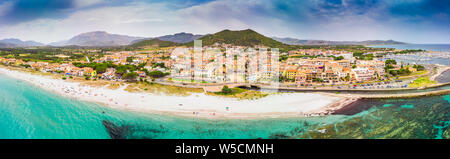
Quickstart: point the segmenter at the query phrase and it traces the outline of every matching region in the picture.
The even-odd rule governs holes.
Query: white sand
[[[114,90],[106,88],[102,88],[86,86],[80,86],[80,83],[70,82],[60,79],[53,79],[49,77],[11,70],[0,67],[0,73],[18,79],[23,80],[47,90],[51,91],[64,96],[86,101],[100,103],[109,107],[140,112],[157,113],[166,113],[176,115],[183,115],[205,117],[228,117],[241,118],[264,117],[281,117],[302,115],[311,112],[319,112],[327,106],[342,100],[343,98],[311,93],[288,93],[276,94],[256,100],[244,100],[206,95],[202,93],[196,93],[190,96],[185,97],[181,96],[161,95],[146,93],[131,93],[123,90],[124,87]]]

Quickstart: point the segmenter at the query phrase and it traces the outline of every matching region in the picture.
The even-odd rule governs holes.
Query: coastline
[[[60,79],[56,79],[40,75],[34,75],[27,72],[12,70],[2,66],[0,69],[0,74],[19,80],[27,82],[38,87],[62,96],[78,100],[96,103],[111,108],[142,113],[157,114],[163,114],[188,117],[215,119],[247,119],[270,118],[285,118],[327,115],[357,100],[357,98],[347,98],[324,95],[317,93],[283,93],[270,95],[264,98],[253,100],[240,100],[214,96],[209,96],[203,93],[194,93],[189,96],[176,96],[160,94],[144,93],[132,93],[124,90],[126,85],[114,90],[103,87],[94,87],[82,85],[76,82],[71,82]]]

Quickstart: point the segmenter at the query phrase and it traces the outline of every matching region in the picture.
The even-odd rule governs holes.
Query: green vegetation
[[[148,75],[153,78],[159,78],[169,75],[169,73],[165,73],[160,71],[151,71],[153,72],[149,72]]]
[[[316,58],[320,56],[305,55],[296,55],[294,56],[289,56],[289,58]]]
[[[152,63],[152,67],[157,68],[155,67],[166,68],[165,64],[163,63]]]
[[[373,54],[366,54],[362,51],[357,51],[353,53],[353,55],[356,59],[361,60],[373,60],[374,56]]]
[[[397,75],[403,76],[408,75],[412,72],[407,68],[402,68],[398,70],[389,70],[389,74],[390,74],[394,76],[399,76]]]
[[[133,61],[133,57],[127,57],[126,60],[128,63],[132,63]]]
[[[339,60],[343,60],[345,58],[342,56],[334,57],[333,55],[334,60],[338,61]]]
[[[396,60],[393,60],[389,59],[385,61],[386,66],[387,65],[392,64],[395,64],[393,65],[397,64]]]
[[[176,46],[180,46],[181,44],[169,41],[164,41],[157,39],[153,39],[149,40],[145,40],[135,43],[129,46],[132,48],[151,47],[167,47]]]
[[[393,76],[400,76],[398,75],[403,76],[408,75],[412,73],[408,68],[409,67],[403,68],[403,65],[400,69],[396,70],[391,70],[395,68],[396,67],[392,66],[398,63],[394,60],[386,60],[385,63],[386,65],[384,69],[385,69],[385,71]]]
[[[426,77],[421,77],[417,79],[412,82],[409,86],[410,87],[417,88],[422,87],[426,87],[437,83],[436,81],[432,81],[428,79],[430,78]]]
[[[277,48],[282,48],[286,47],[286,44],[285,44],[264,36],[250,29],[246,29],[248,30],[233,31],[229,30],[224,30],[215,34],[207,35],[198,40],[202,40],[202,44],[205,46],[210,45],[212,45],[216,43],[222,43],[235,45],[240,46],[248,46],[252,47],[256,45],[263,45],[268,47]],[[193,42],[191,42],[187,44],[193,47]]]
[[[425,67],[421,65],[416,65],[416,64],[412,67],[417,69],[417,71],[421,71],[425,70]]]
[[[122,80],[123,79],[131,81],[136,81],[136,79],[138,76],[139,75],[135,72],[128,72],[130,73],[126,73],[122,76]]]
[[[86,53],[79,53],[80,50],[75,49],[57,48],[51,48],[43,47],[41,48],[30,49],[26,48],[0,48],[0,57],[11,58],[19,59],[25,61],[25,62],[34,61],[42,61],[54,63],[61,63],[67,61],[71,61],[80,59],[90,55]],[[68,58],[61,58],[56,55],[61,55],[68,56]]]
[[[234,91],[231,89],[227,87],[229,86],[226,85],[224,86],[223,87],[221,91],[222,94],[230,94]]]
[[[407,50],[403,50],[398,52],[394,52],[394,54],[405,54],[419,52],[425,52],[425,50],[417,49],[411,49],[413,50],[405,49]]]
[[[231,88],[231,89],[226,86],[224,86],[220,92],[208,93],[206,94],[211,95],[220,96],[233,98],[237,98],[242,100],[247,99],[256,99],[265,97],[269,95],[270,94],[266,93],[260,91],[248,90],[240,88]]]
[[[107,68],[115,68],[118,66],[110,62],[104,63],[85,63],[73,62],[75,63],[71,63],[75,66],[80,68],[87,67],[93,68],[93,69],[97,71],[97,73],[103,73],[105,72]]]
[[[216,43],[222,43],[229,44],[237,46],[244,46],[253,47],[257,45],[261,46],[265,46],[271,48],[279,48],[279,52],[285,52],[296,49],[307,47],[307,46],[292,45],[288,45],[275,40],[260,34],[250,29],[245,30],[235,31],[228,30],[224,30],[214,34],[207,35],[197,40],[202,40],[202,46],[208,46],[212,45]],[[187,46],[193,46],[195,42],[191,42],[184,44]]]
[[[144,82],[131,83],[124,89],[125,91],[134,92],[142,92],[160,94],[173,95],[188,96],[193,94],[191,93],[202,93],[204,89],[194,88],[188,88],[175,86],[165,85],[158,84],[144,81]],[[120,87],[120,85],[118,86],[112,86],[116,89]]]
[[[313,78],[313,80],[311,81],[316,82],[320,82],[320,83],[324,81],[323,79],[317,78]]]

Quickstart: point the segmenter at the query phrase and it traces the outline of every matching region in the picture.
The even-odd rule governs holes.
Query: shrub
[[[224,86],[223,87],[221,91],[221,93],[228,94],[232,93],[232,89],[231,89],[226,85]]]

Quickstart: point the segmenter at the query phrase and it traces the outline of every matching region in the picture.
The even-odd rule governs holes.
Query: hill
[[[143,39],[139,37],[133,37],[124,35],[112,34],[102,31],[96,31],[94,32],[82,33],[70,39],[70,40],[53,43],[52,43],[48,45],[61,46],[73,45],[82,46],[116,46],[127,45],[131,43],[133,40]]]
[[[129,46],[132,47],[136,48],[149,46],[158,47],[166,47],[182,45],[179,43],[177,43],[169,41],[165,41],[157,39],[149,39],[151,40],[146,40],[140,41]]]
[[[177,43],[187,43],[198,39],[204,36],[200,35],[195,35],[190,33],[186,33],[182,32],[183,33],[179,33],[172,35],[168,35],[157,37],[159,39],[163,41],[169,41]]]
[[[21,47],[38,46],[44,46],[44,44],[38,42],[32,41],[23,41],[19,39],[9,38],[11,39],[6,39],[0,40],[0,47]]]
[[[405,44],[407,43],[391,40],[376,40],[356,41],[337,41],[317,40],[304,40],[292,38],[280,38],[274,37],[272,38],[280,42],[291,45],[389,45]]]
[[[171,35],[167,35],[154,38],[151,38],[139,39],[132,42],[130,43],[132,44],[145,40],[158,39],[164,41],[169,41],[177,43],[187,43],[195,40],[199,38],[203,37],[203,35],[195,35],[190,33],[186,33],[182,32],[183,33],[178,33]]]
[[[274,48],[282,48],[287,47],[287,45],[267,37],[256,32],[250,29],[245,30],[234,31],[228,30],[224,30],[214,34],[206,35],[198,39],[198,40],[202,40],[202,44],[205,46],[212,45],[216,43],[221,43],[230,44],[238,46],[250,46],[252,47],[257,45],[269,47]],[[186,45],[192,46],[194,42],[191,42]]]

